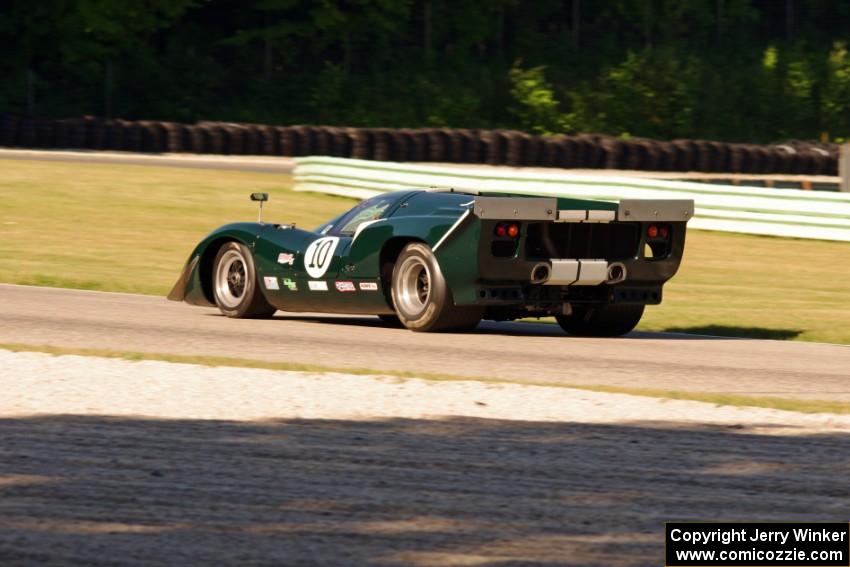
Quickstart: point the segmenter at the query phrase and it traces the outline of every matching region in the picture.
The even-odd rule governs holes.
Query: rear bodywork
[[[692,200],[624,200],[619,203],[552,197],[425,190],[395,192],[380,197],[391,201],[380,217],[361,222],[353,234],[336,233],[333,220],[312,232],[288,224],[239,223],[223,226],[206,237],[194,250],[168,298],[200,305],[212,305],[212,269],[217,249],[228,240],[244,243],[253,252],[260,288],[270,304],[284,311],[390,314],[394,312],[389,292],[393,262],[407,242],[426,242],[434,252],[457,305],[485,306],[485,319],[505,319],[567,312],[570,305],[585,303],[619,303],[660,304],[663,284],[677,272],[683,255],[687,222],[693,214]],[[519,227],[516,238],[497,236],[496,226],[507,221]],[[666,238],[652,238],[647,234],[650,226],[663,227]]]

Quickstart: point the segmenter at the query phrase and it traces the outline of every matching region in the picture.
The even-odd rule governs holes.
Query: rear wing
[[[559,209],[557,197],[503,197],[475,196],[471,213],[482,219],[567,222],[655,221],[686,222],[694,215],[694,200],[624,199],[620,201],[615,210],[607,209]]]

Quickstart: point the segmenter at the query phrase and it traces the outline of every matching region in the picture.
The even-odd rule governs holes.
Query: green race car
[[[526,317],[553,316],[569,334],[584,336],[619,336],[634,329],[648,304],[661,303],[663,284],[676,273],[683,255],[687,222],[693,214],[692,200],[624,200],[618,203],[554,197],[432,189],[389,192],[369,199],[311,231],[290,224],[236,223],[217,228],[195,248],[168,298],[197,305],[216,306],[228,317],[252,318],[269,317],[277,311],[373,314],[419,332],[473,329],[481,319],[510,320]],[[266,194],[253,194],[252,199],[264,201]]]

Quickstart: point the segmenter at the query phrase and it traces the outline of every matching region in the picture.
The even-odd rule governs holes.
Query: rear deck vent
[[[589,258],[610,260],[622,260],[637,257],[640,239],[639,225],[630,223],[529,223],[525,248],[526,257],[530,259],[557,258]]]
[[[513,239],[508,240],[494,240],[491,245],[491,252],[493,256],[500,257],[512,257],[516,254],[517,246],[517,241]]]

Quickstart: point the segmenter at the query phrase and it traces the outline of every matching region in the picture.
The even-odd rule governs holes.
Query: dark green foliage
[[[763,142],[793,138],[816,139],[826,133],[833,139],[850,137],[850,4],[844,0],[488,0],[7,0],[0,11],[0,73],[0,114],[58,117],[88,115],[183,121],[216,120],[263,123],[406,127],[509,128],[547,134],[587,132],[668,139],[683,137]]]

